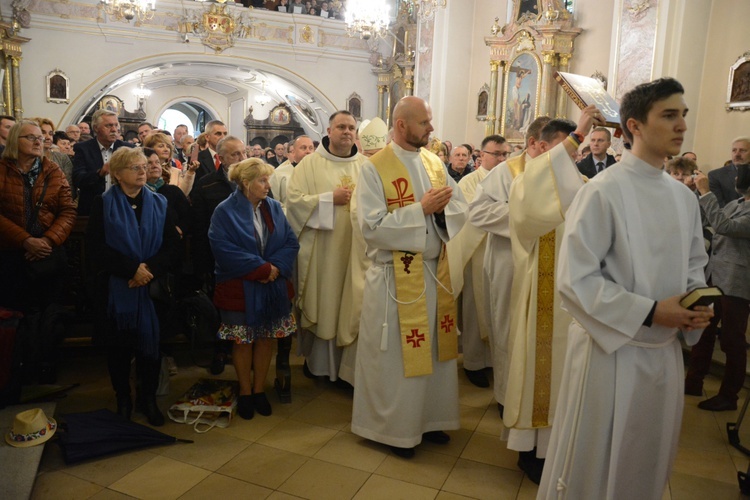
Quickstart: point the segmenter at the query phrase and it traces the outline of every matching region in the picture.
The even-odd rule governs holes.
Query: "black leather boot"
[[[283,405],[291,403],[291,372],[289,360],[292,342],[291,336],[289,336],[278,340],[276,360],[276,377],[274,385],[280,401]]]

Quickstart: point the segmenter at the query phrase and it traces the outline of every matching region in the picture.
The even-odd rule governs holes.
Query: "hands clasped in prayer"
[[[442,212],[445,207],[450,201],[452,194],[452,188],[449,186],[445,186],[440,188],[432,188],[426,192],[420,201],[422,205],[424,215],[430,215],[434,213]]]

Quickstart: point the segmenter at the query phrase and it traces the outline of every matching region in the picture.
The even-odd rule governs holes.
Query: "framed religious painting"
[[[362,105],[362,98],[356,93],[352,93],[347,99],[346,104],[346,108],[354,117],[358,121],[362,119],[362,111],[361,113]]]
[[[477,99],[477,114],[476,119],[479,121],[486,121],[487,119],[489,96],[489,86],[485,83],[480,89]]]
[[[505,70],[506,74],[503,101],[503,111],[501,123],[501,133],[510,143],[523,143],[528,127],[538,114],[539,100],[541,88],[541,64],[537,54],[529,52],[523,52],[517,56],[507,65]]]
[[[737,110],[750,110],[750,50],[738,58],[736,62],[730,67],[728,87],[727,90],[727,103],[726,108],[728,111]]]
[[[69,95],[69,80],[65,73],[56,68],[46,76],[46,98],[47,102],[68,104],[70,102]]]
[[[104,109],[120,114],[123,108],[123,101],[116,96],[112,95],[106,95],[99,101],[98,108],[100,109]]]
[[[288,125],[290,122],[290,114],[288,108],[283,105],[279,105],[272,110],[270,114],[271,123],[275,125]]]

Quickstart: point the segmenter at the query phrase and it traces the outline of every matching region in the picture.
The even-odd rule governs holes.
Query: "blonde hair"
[[[40,126],[36,120],[23,119],[23,120],[16,122],[11,128],[8,134],[5,148],[2,154],[3,159],[18,160],[18,145],[20,133],[23,126],[33,126],[41,130]]]
[[[229,180],[240,186],[243,186],[243,181],[253,182],[258,178],[264,175],[271,175],[274,171],[273,167],[265,163],[260,158],[250,158],[234,164],[229,167],[228,176]]]
[[[35,118],[30,119],[34,121],[39,125],[39,126],[41,130],[42,125],[46,125],[50,126],[53,132],[55,131],[55,127],[54,122],[47,118],[42,117],[39,117]]]
[[[170,150],[170,159],[174,154],[174,147],[171,139],[167,135],[163,133],[158,132],[147,135],[142,146],[147,147],[154,149],[154,146],[158,143],[163,143],[169,146]]]
[[[131,166],[137,161],[148,162],[142,148],[137,148],[121,147],[114,152],[109,161],[110,175],[113,184],[119,184],[119,181],[116,176],[119,172]]]

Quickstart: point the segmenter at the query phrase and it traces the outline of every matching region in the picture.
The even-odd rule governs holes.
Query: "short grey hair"
[[[95,112],[92,117],[91,126],[92,130],[96,130],[102,119],[106,116],[113,116],[118,119],[117,113],[109,110],[104,109],[100,109]]]

